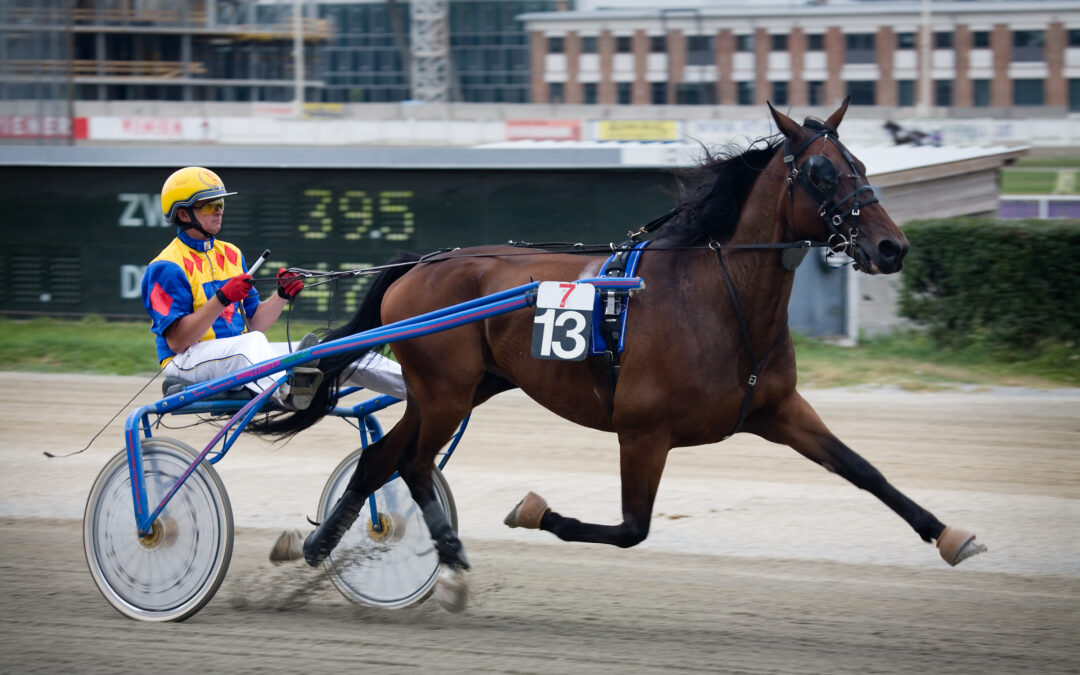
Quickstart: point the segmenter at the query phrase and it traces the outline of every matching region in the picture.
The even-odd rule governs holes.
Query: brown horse
[[[623,522],[611,525],[580,522],[549,509],[543,499],[531,492],[506,518],[508,526],[544,529],[565,540],[633,546],[647,538],[655,494],[671,448],[719,442],[738,429],[787,446],[877,497],[907,522],[925,542],[936,541],[944,559],[952,565],[983,550],[970,532],[948,527],[892,486],[876,469],[834,436],[796,389],[796,360],[787,325],[787,309],[794,279],[792,265],[781,265],[784,243],[822,239],[852,256],[858,269],[869,274],[898,272],[909,246],[905,237],[873,195],[863,168],[839,140],[837,131],[847,107],[847,101],[825,121],[797,122],[768,106],[781,133],[761,146],[702,163],[696,186],[686,190],[643,254],[637,273],[647,284],[631,301],[619,376],[614,382],[601,356],[575,362],[532,359],[533,314],[523,310],[392,345],[408,386],[406,409],[397,425],[364,453],[343,498],[303,545],[305,558],[313,566],[324,560],[353,522],[365,499],[398,470],[421,506],[440,557],[449,607],[462,607],[466,561],[462,545],[436,501],[430,473],[436,454],[470,410],[500,392],[518,387],[550,411],[579,424],[619,435]],[[604,256],[563,254],[506,247],[481,247],[453,251],[385,271],[378,277],[355,320],[327,336],[337,338],[538,280],[572,281],[598,275]],[[331,385],[324,385],[310,409],[273,420],[262,431],[292,434],[318,420],[336,397]],[[328,384],[354,354],[322,361]]]

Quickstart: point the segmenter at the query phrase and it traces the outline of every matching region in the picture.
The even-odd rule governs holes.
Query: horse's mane
[[[757,139],[746,149],[726,147],[715,152],[705,149],[706,155],[698,167],[676,173],[679,180],[676,205],[672,212],[674,216],[658,231],[657,240],[671,246],[690,246],[711,239],[722,242],[734,235],[746,198],[759,175],[772,158],[783,140],[781,136]]]

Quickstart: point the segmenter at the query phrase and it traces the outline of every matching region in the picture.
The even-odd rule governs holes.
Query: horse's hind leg
[[[770,441],[788,445],[816,463],[848,480],[857,487],[871,492],[901,517],[927,542],[936,541],[943,558],[951,565],[984,551],[985,547],[974,543],[974,534],[958,529],[948,528],[935,517],[891,485],[877,469],[843,443],[830,432],[807,401],[795,392],[778,404],[756,411],[747,421],[744,430],[758,435]]]
[[[511,527],[532,527],[550,531],[563,540],[610,544],[625,548],[635,546],[648,536],[653,505],[670,446],[667,436],[652,435],[647,433],[619,433],[623,522],[616,525],[605,525],[583,522],[551,511],[540,497],[531,492],[503,521]]]
[[[410,491],[413,500],[419,505],[439,559],[440,568],[434,591],[435,598],[446,610],[460,613],[465,607],[468,595],[467,584],[463,572],[470,567],[462,544],[438,498],[432,477],[432,471],[437,453],[449,440],[470,409],[466,401],[456,405],[451,401],[444,401],[443,405],[425,407],[416,442],[405,447],[398,458],[397,469]]]
[[[333,550],[355,521],[367,498],[384,484],[393,474],[398,457],[402,449],[415,443],[417,427],[415,416],[407,408],[402,418],[383,438],[369,446],[362,454],[359,462],[344,492],[329,514],[304,541],[303,550],[305,561],[314,568],[320,565]]]

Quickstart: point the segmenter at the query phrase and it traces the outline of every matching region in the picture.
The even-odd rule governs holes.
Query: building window
[[[808,81],[807,84],[808,105],[815,106],[819,106],[824,104],[824,82],[820,81]]]
[[[824,34],[806,34],[806,47],[807,51],[824,51]]]
[[[1080,111],[1080,79],[1074,79],[1068,79],[1068,107],[1070,111],[1075,112]]]
[[[953,103],[953,80],[934,80],[934,105],[942,107],[950,107]]]
[[[564,87],[564,83],[560,82],[553,82],[549,84],[549,101],[552,103],[563,103],[565,99]]]
[[[866,81],[848,81],[846,84],[847,95],[851,97],[850,103],[853,105],[863,105],[870,106],[875,105],[875,88],[876,82],[872,80]]]
[[[581,49],[582,53],[593,54],[597,53],[597,37],[593,36],[586,36],[581,39]]]
[[[990,104],[991,81],[987,79],[977,79],[972,81],[973,87],[973,105],[976,107],[988,107]]]
[[[954,35],[953,32],[934,32],[934,49],[953,49],[953,39]]]
[[[736,96],[736,103],[739,105],[754,105],[754,82],[750,81],[741,81],[736,83],[737,87]]]
[[[916,36],[915,32],[903,32],[895,34],[897,39],[896,48],[898,49],[914,49],[917,47]]]
[[[1045,100],[1044,95],[1044,81],[1041,79],[1017,79],[1013,81],[1013,104],[1017,106],[1031,106],[1044,105]]]
[[[973,41],[973,48],[990,48],[990,35],[989,31],[975,31],[972,33]]]
[[[687,56],[687,63],[692,66],[711,65],[715,62],[714,50],[715,40],[714,36],[693,35],[688,37],[687,44],[688,55]]]
[[[632,53],[632,38],[629,36],[616,36],[616,51],[619,53]]]
[[[1019,62],[1044,61],[1044,50],[1045,32],[1041,30],[1022,30],[1013,32],[1013,62]]]
[[[772,84],[772,103],[775,105],[787,105],[789,101],[789,83],[786,81],[774,81]]]
[[[663,105],[667,103],[667,82],[652,82],[650,85],[651,94],[650,99],[652,104],[657,105]]]
[[[715,84],[710,82],[705,83],[678,83],[676,86],[676,104],[683,105],[715,105]]]
[[[852,33],[845,35],[845,63],[852,64],[860,64],[875,63],[875,35],[871,33]]]
[[[910,107],[915,105],[915,80],[897,80],[897,105],[903,107]]]
[[[632,97],[632,83],[628,82],[616,82],[616,103],[620,105],[627,105],[631,103]]]
[[[650,36],[650,53],[666,53],[667,48],[666,36]]]
[[[547,41],[547,53],[552,54],[559,54],[564,53],[564,37],[549,37]]]
[[[735,37],[736,51],[741,52],[752,52],[755,50],[754,43],[754,35],[750,34],[748,35],[736,35]]]
[[[598,85],[594,82],[588,82],[583,84],[583,103],[588,104],[596,104],[598,99]]]
[[[783,52],[788,50],[788,34],[773,34],[771,37],[771,51]]]
[[[1080,29],[1070,29],[1068,31],[1067,42],[1069,47],[1080,47]]]

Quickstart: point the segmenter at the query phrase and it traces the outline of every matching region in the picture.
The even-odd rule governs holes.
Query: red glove
[[[303,278],[297,273],[289,271],[285,268],[280,268],[277,277],[277,292],[279,296],[287,300],[292,300],[303,290],[304,286]]]
[[[215,294],[222,304],[227,306],[232,303],[240,301],[247,297],[252,288],[252,278],[250,274],[242,274],[229,279]]]

